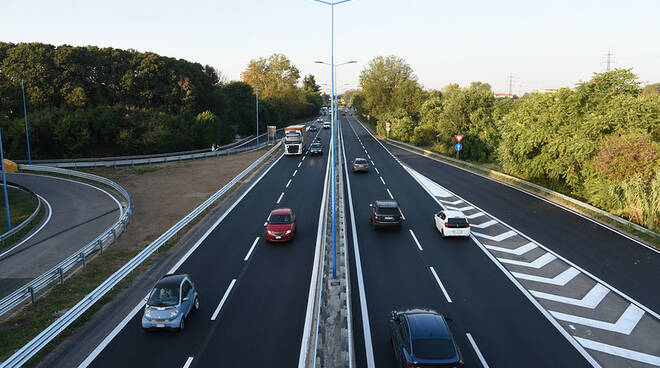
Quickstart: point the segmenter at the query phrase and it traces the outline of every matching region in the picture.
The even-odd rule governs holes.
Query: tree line
[[[552,94],[531,93],[519,98],[495,99],[491,86],[486,83],[475,82],[466,88],[453,83],[440,90],[424,90],[408,63],[396,56],[373,58],[359,76],[361,89],[348,92],[352,105],[382,136],[386,136],[385,123],[391,123],[389,137],[424,147],[443,154],[455,155],[455,135],[463,134],[461,158],[474,161],[495,164],[504,172],[545,186],[580,199],[656,231],[660,230],[660,83],[642,88],[637,76],[629,68],[594,74],[591,80],[579,83],[573,88],[562,88]]]
[[[160,153],[209,147],[212,143],[223,144],[232,141],[236,135],[254,134],[256,129],[256,100],[255,88],[259,86],[259,130],[264,133],[267,124],[285,126],[290,120],[314,115],[323,103],[312,75],[306,76],[304,85],[299,87],[300,72],[284,55],[276,54],[270,57],[253,60],[247,67],[243,81],[224,81],[219,71],[210,66],[162,56],[149,52],[94,47],[55,46],[41,43],[0,43],[0,126],[6,155],[10,158],[25,159],[27,154],[21,83],[24,82],[32,158],[39,159]],[[254,62],[265,67],[259,69],[253,67]],[[262,85],[258,81],[269,81]]]

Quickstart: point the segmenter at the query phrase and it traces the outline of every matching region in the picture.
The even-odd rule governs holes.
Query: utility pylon
[[[513,76],[511,72],[508,79],[508,85],[509,87],[508,92],[510,96],[514,96],[512,95],[513,89]]]

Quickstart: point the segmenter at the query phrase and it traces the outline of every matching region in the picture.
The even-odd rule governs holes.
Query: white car
[[[446,211],[440,211],[434,215],[434,222],[435,226],[441,233],[443,237],[452,236],[457,236],[470,237],[470,228],[468,220],[464,214],[460,211],[448,210]]]

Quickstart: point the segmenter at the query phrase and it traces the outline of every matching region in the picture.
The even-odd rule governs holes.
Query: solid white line
[[[300,350],[298,368],[305,368],[310,341],[309,340],[311,336],[312,322],[314,316],[315,308],[314,310],[316,286],[318,282],[319,272],[319,267],[321,252],[322,233],[324,209],[328,195],[328,179],[330,172],[330,161],[328,157],[326,160],[326,171],[324,181],[324,186],[319,213],[319,218],[317,228],[317,234],[313,267],[310,279],[309,292],[306,310],[306,314]]]
[[[189,368],[192,363],[193,359],[194,359],[193,357],[189,357],[185,363],[183,367],[184,368]]]
[[[514,265],[532,268],[539,269],[556,259],[556,257],[550,253],[546,253],[531,262],[520,261],[504,258],[497,258],[500,262]]]
[[[644,314],[644,311],[633,304],[629,304],[627,308],[615,323],[606,322],[604,321],[581,317],[559,312],[549,311],[555,318],[568,322],[606,330],[622,334],[629,335],[636,326]]]
[[[471,335],[470,333],[466,333],[466,335],[468,339],[479,359],[483,367],[484,368],[489,368],[489,367],[478,347],[475,341]]]
[[[285,187],[288,188],[291,183],[292,179],[289,179],[289,180],[286,185]]]
[[[436,281],[439,285],[446,299],[449,303],[452,303],[452,301],[444,287],[437,274],[433,267],[431,267],[433,266],[429,267]]]
[[[293,174],[292,176],[295,177],[298,171],[297,169],[296,169]]]
[[[386,188],[387,191],[391,199],[395,199],[394,198],[389,189]]]
[[[237,280],[233,279],[229,285],[219,304],[211,317],[211,319],[213,322],[216,318],[228,297],[233,287]]]
[[[382,177],[383,176],[379,176],[380,179],[383,184],[385,185],[385,183]]]
[[[528,290],[524,288],[520,282],[500,263],[494,257],[475,236],[471,235],[470,237],[480,248],[484,253],[501,271],[527,298],[544,316],[564,337],[594,368],[601,368],[600,364],[579,344],[576,341],[548,312],[536,299],[532,297]],[[438,204],[444,208],[443,204],[424,186],[420,184],[420,185]],[[375,138],[363,125],[363,129],[388,152],[389,152],[382,143]],[[456,194],[447,190],[447,192],[459,198]],[[498,221],[506,226],[511,227],[504,223],[498,219]],[[530,237],[524,237],[531,241]],[[481,212],[477,215],[483,215]],[[412,174],[410,175],[416,180]],[[474,216],[469,218],[477,217],[473,215]]]
[[[259,240],[259,236],[258,238],[257,236],[247,254],[244,259],[244,261],[246,261],[248,260],[250,256],[257,244]]]
[[[31,235],[24,239],[20,242],[9,249],[0,254],[0,258],[9,253],[23,244],[29,240],[42,230],[49,222],[52,216],[52,208],[49,202],[44,198],[40,195],[35,193],[39,199],[43,201],[47,205],[48,212],[46,220],[42,223],[40,227],[34,231]]]
[[[276,203],[279,204],[284,194],[284,192],[282,192],[278,199]]]
[[[344,165],[351,220],[351,226],[356,269],[362,321],[362,327],[364,338],[365,351],[367,366],[369,368],[375,368],[375,363],[370,326],[365,290],[364,281],[361,264],[357,234],[355,217],[352,198],[352,191],[350,183],[350,178],[348,172],[347,164]],[[345,164],[347,162],[346,159],[344,144],[344,140],[342,140],[342,152]]]
[[[215,229],[224,219],[241,201],[260,181],[284,156],[283,154],[269,166],[262,174],[227,210],[186,253],[167,273],[170,274],[175,272],[190,256]],[[103,350],[126,325],[133,317],[144,305],[147,294],[136,306],[104,339],[85,359],[79,366],[79,368],[86,368]]]
[[[420,251],[424,251],[423,250],[421,246],[412,229],[409,229],[409,231],[413,239]]]
[[[491,250],[501,252],[517,255],[521,255],[537,247],[535,243],[530,242],[527,244],[519,247],[515,249],[512,249],[500,247],[484,244],[485,247]]]
[[[531,290],[528,291],[535,297],[550,300],[566,304],[569,304],[591,309],[595,309],[609,292],[609,289],[598,283],[582,298],[580,299],[573,298]]]
[[[580,344],[586,348],[597,351],[612,355],[614,355],[628,359],[633,360],[652,365],[660,366],[660,357],[623,348],[606,344],[583,338],[575,337],[575,338]]]
[[[538,282],[545,283],[553,285],[564,286],[574,278],[581,273],[577,269],[570,267],[556,276],[552,278],[543,277],[539,276],[526,274],[517,272],[510,272],[513,276],[519,279],[528,280]]]

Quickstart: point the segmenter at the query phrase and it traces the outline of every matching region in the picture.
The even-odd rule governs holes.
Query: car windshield
[[[462,226],[466,225],[467,222],[466,219],[462,218],[449,218],[449,224],[452,225],[462,225]]]
[[[377,208],[377,213],[380,215],[399,215],[399,211],[398,208],[387,208],[379,207],[381,208]]]
[[[321,148],[321,145],[318,143],[314,143],[313,145],[312,143],[312,148]]]
[[[171,306],[177,305],[179,300],[179,289],[171,287],[155,287],[152,291],[148,300],[147,303],[150,306],[162,307]]]
[[[288,214],[273,214],[275,215],[271,215],[269,222],[271,224],[287,224],[291,223],[291,216]]]
[[[413,345],[412,347],[413,353],[417,358],[430,360],[437,359],[449,359],[456,356],[456,353],[454,345],[452,341],[448,339],[436,339],[422,338],[413,340]]]

